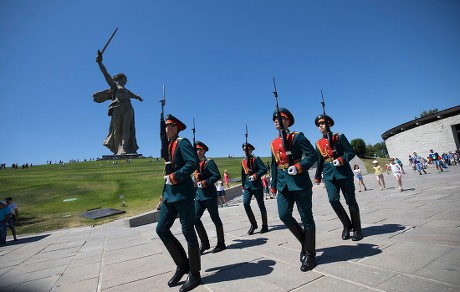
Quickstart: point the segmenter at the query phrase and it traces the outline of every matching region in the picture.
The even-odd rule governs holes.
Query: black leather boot
[[[300,258],[300,262],[303,262],[303,259],[306,253],[303,248],[304,235],[304,231],[303,229],[297,221],[295,224],[287,228],[291,231],[291,232],[297,239],[300,242],[301,246]]]
[[[164,242],[166,248],[170,254],[173,260],[177,266],[176,271],[172,278],[168,282],[168,287],[172,287],[178,284],[178,283],[185,274],[189,273],[189,265],[188,261],[187,256],[184,249],[178,240],[175,237],[174,240],[169,242]]]
[[[224,239],[224,235],[223,226],[216,226],[217,240],[217,244],[215,248],[213,249],[212,253],[217,253],[226,249],[225,241]]]
[[[195,227],[196,230],[201,242],[200,250],[200,254],[203,254],[206,250],[210,249],[210,245],[208,237],[205,229],[203,225],[201,224],[196,224]]]
[[[248,235],[252,235],[254,232],[258,227],[256,220],[251,208],[249,207],[247,208],[245,208],[246,213],[251,224],[251,226],[247,233]]]
[[[350,232],[352,228],[352,224],[345,210],[341,204],[339,203],[341,205],[334,207],[333,205],[333,208],[338,217],[342,223],[343,224],[342,239],[345,240],[349,239],[350,237]]]
[[[189,259],[190,272],[187,278],[187,279],[182,286],[179,291],[189,291],[195,288],[201,284],[201,280],[200,271],[201,270],[200,255],[198,247],[189,247],[188,251]]]
[[[267,213],[265,212],[264,214],[262,211],[261,215],[262,219],[262,227],[260,231],[260,233],[265,233],[269,231],[268,226]]]
[[[307,271],[311,270],[316,266],[316,262],[315,257],[316,257],[315,244],[315,229],[305,229],[304,234],[303,250],[305,251],[305,255],[303,258],[302,264],[300,270],[304,272]]]
[[[197,287],[201,284],[201,278],[200,273],[189,273],[189,274],[186,281],[182,286],[179,291],[181,292],[188,291],[192,290]]]
[[[352,220],[353,228],[353,232],[352,241],[358,241],[364,238],[363,237],[361,230],[361,223],[359,210],[354,212],[351,212],[351,209],[350,212]]]

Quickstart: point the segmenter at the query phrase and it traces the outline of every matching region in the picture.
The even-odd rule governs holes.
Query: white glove
[[[333,165],[336,166],[340,166],[340,161],[336,159],[333,160]]]
[[[291,175],[296,175],[297,173],[297,168],[296,170],[295,166],[290,166],[288,169],[288,174]]]
[[[251,176],[250,175],[248,179],[250,180],[248,181],[254,181],[254,176],[252,175]]]
[[[169,175],[165,176],[164,175],[165,183],[168,185],[172,185],[172,183],[169,177]]]
[[[197,185],[198,188],[202,188],[202,183],[200,182],[198,182]]]

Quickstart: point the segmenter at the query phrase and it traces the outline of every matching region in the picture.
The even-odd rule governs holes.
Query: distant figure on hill
[[[106,81],[109,85],[110,89],[95,93],[93,96],[95,102],[101,103],[107,100],[112,100],[109,106],[108,113],[111,118],[109,132],[103,144],[103,145],[107,147],[116,155],[121,155],[133,153],[137,153],[138,147],[135,134],[135,129],[134,110],[129,99],[133,98],[143,102],[143,100],[140,96],[133,93],[124,87],[127,82],[127,78],[125,74],[119,73],[111,77],[102,62],[102,54],[98,53],[96,60],[100,69],[104,76]]]

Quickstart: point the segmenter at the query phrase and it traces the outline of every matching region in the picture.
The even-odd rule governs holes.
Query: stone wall
[[[444,152],[453,151],[457,149],[454,137],[457,133],[454,133],[453,126],[460,123],[460,115],[449,117],[431,122],[402,132],[390,137],[385,141],[390,157],[398,158],[402,161],[404,165],[408,165],[408,156],[412,154],[414,151],[422,157],[427,157],[429,153],[430,149],[432,149],[440,154]]]

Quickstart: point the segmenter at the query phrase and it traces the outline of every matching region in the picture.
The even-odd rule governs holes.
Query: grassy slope
[[[37,166],[27,169],[20,169],[14,170],[10,168],[0,171],[0,197],[3,199],[10,195],[18,205],[20,213],[17,229],[19,234],[30,233],[36,233],[70,227],[100,224],[123,217],[127,217],[153,210],[156,206],[163,186],[163,163],[148,159],[137,159],[128,164],[119,162],[115,165],[111,163],[97,161],[73,163],[67,164],[63,167],[54,164]],[[224,170],[227,169],[232,179],[240,179],[241,173],[241,158],[230,159],[226,158],[214,158],[222,175]],[[123,209],[127,213],[93,220],[79,216],[90,209],[99,208]],[[374,159],[363,159],[369,172],[373,173],[371,162]],[[120,194],[124,195],[125,206],[121,207]],[[384,166],[388,159],[378,159]],[[77,200],[64,202],[64,200],[77,198]],[[268,162],[270,158],[263,158],[263,162]]]

